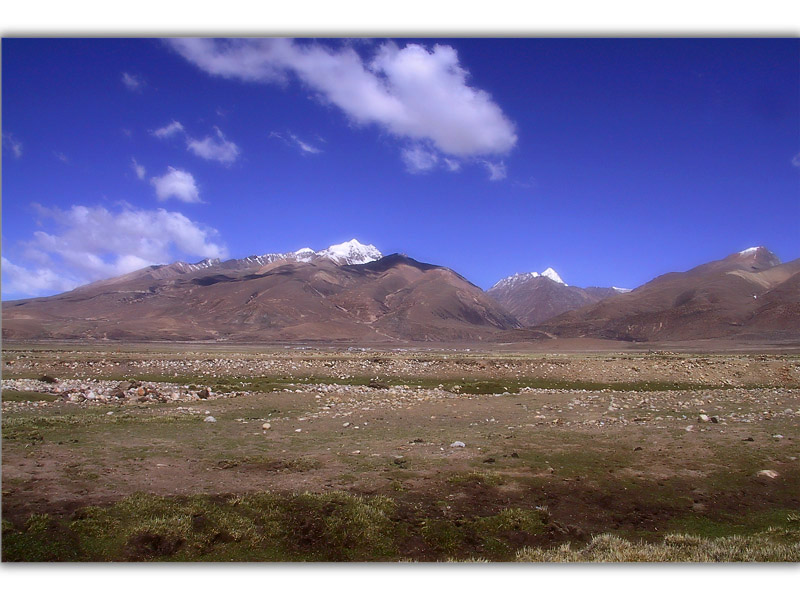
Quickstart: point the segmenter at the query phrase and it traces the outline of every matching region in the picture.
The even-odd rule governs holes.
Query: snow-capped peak
[[[549,268],[541,273],[536,272],[522,273],[517,273],[509,277],[503,279],[497,282],[494,287],[520,284],[535,278],[544,277],[563,285],[567,285],[560,277],[554,269]]]
[[[739,252],[740,253],[738,254],[743,256],[756,253],[759,250],[763,248],[763,246],[757,246],[759,247],[754,247],[748,248]]]
[[[349,241],[338,244],[332,245],[326,249],[316,253],[320,256],[331,259],[338,264],[364,264],[382,258],[382,254],[375,246],[362,244],[355,238]]]
[[[627,293],[632,291],[633,290],[629,288],[625,288],[614,286],[612,286],[612,289],[619,293]]]
[[[561,284],[566,285],[554,269],[548,268],[543,272],[542,271],[541,276],[546,277],[556,282]]]

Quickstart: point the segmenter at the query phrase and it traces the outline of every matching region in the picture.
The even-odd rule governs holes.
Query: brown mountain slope
[[[784,339],[800,337],[800,319],[798,285],[795,277],[800,271],[800,259],[783,264],[764,247],[731,255],[727,258],[702,265],[683,273],[670,273],[656,278],[631,292],[555,317],[543,325],[544,330],[559,337],[593,337],[637,341],[680,340],[741,337]]]
[[[496,331],[515,327],[519,324],[483,292],[450,269],[421,263],[400,255],[393,255],[365,264],[340,266],[325,257],[308,262],[280,261],[233,270],[224,263],[212,263],[196,269],[182,263],[145,269],[114,279],[98,282],[54,297],[3,302],[3,336],[7,339],[87,339],[178,340],[224,339],[234,341],[269,340],[370,341],[398,339],[441,341],[488,338]]]
[[[487,294],[512,315],[518,319],[523,326],[534,326],[562,313],[618,295],[620,291],[610,288],[595,287],[583,288],[562,284],[543,275],[510,283],[503,283],[509,280],[503,280],[488,290]]]

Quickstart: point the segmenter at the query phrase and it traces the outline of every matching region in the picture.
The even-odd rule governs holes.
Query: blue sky
[[[450,267],[485,289],[507,274],[553,268],[570,284],[634,287],[662,273],[689,268],[751,246],[766,245],[785,261],[800,257],[800,42],[796,39],[486,39],[303,40],[5,39],[2,46],[3,299],[45,295],[154,263],[326,247],[355,237],[382,250]]]

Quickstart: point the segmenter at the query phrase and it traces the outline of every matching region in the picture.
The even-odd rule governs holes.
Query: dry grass
[[[747,536],[730,536],[718,538],[706,538],[694,535],[678,534],[667,535],[663,541],[655,543],[643,542],[631,542],[611,534],[596,535],[588,544],[581,548],[574,548],[570,542],[552,549],[526,548],[517,553],[517,561],[524,562],[696,562],[800,562],[800,532],[794,528],[770,528],[763,533]]]

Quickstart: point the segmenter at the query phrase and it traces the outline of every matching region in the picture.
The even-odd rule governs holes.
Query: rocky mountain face
[[[716,338],[767,339],[797,339],[800,335],[800,259],[782,264],[777,256],[764,247],[755,247],[732,254],[723,259],[704,264],[685,272],[662,275],[630,292],[554,317],[542,326],[542,330],[559,337],[591,337],[638,341],[683,340]]]
[[[553,269],[549,268],[542,273],[534,272],[514,275],[498,282],[486,292],[524,326],[535,326],[557,315],[619,294],[626,290],[619,288],[590,287],[584,288],[567,285]]]
[[[478,288],[450,269],[418,262],[399,254],[384,257],[372,246],[365,246],[353,241],[316,252],[303,250],[285,255],[262,255],[234,261],[202,261],[196,264],[182,263],[149,267],[123,276],[98,282],[53,297],[3,302],[3,338],[13,339],[213,340],[248,341],[267,340],[356,341],[416,340],[433,341],[487,339],[500,330],[518,327],[519,323]]]

